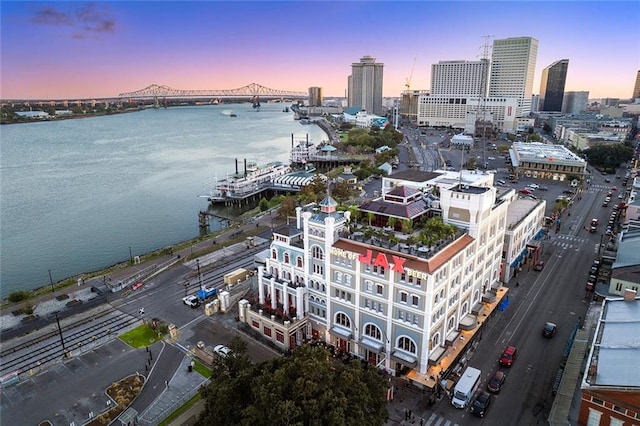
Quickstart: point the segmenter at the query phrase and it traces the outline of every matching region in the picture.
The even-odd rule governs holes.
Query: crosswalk
[[[553,238],[551,245],[563,250],[572,250],[579,251],[583,249],[586,239],[582,237],[578,236],[574,236],[561,234],[556,234]],[[599,244],[595,244],[594,248],[594,252],[597,253],[598,251]]]
[[[459,426],[459,424],[445,418],[433,412],[428,418],[423,418],[421,423],[419,418],[415,418],[415,416],[413,420],[406,420],[401,423],[402,426],[406,426],[413,425],[417,426],[421,425],[426,426]]]

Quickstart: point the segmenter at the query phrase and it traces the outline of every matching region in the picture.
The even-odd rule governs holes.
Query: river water
[[[207,208],[207,200],[198,196],[208,193],[212,181],[235,171],[235,158],[242,170],[244,159],[255,160],[260,164],[278,160],[288,162],[292,136],[318,143],[328,137],[317,125],[299,125],[291,113],[283,113],[284,104],[263,104],[258,112],[249,104],[189,106],[147,110],[110,116],[2,126],[0,142],[0,297],[5,298],[11,291],[32,289],[48,284],[50,269],[54,281],[103,268],[129,259],[130,249],[133,257],[195,237],[200,234],[197,213]]]

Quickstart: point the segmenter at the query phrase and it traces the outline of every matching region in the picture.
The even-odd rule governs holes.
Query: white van
[[[480,382],[481,370],[471,367],[467,367],[464,371],[457,383],[454,389],[452,401],[453,406],[461,409],[465,408],[470,401],[478,387]]]
[[[504,186],[506,183],[506,181],[504,180],[498,180],[497,183],[499,186]]]

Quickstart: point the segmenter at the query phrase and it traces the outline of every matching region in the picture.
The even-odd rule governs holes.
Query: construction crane
[[[413,66],[412,64],[411,72],[409,76],[406,80],[405,86],[406,88],[406,90],[410,90],[410,87],[413,74],[416,62],[417,57],[414,57]]]

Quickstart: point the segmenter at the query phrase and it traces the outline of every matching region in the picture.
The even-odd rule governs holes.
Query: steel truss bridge
[[[138,100],[149,99],[157,100],[162,99],[253,99],[257,98],[261,100],[278,99],[293,99],[308,98],[308,93],[285,90],[280,90],[268,88],[255,83],[252,83],[246,86],[234,89],[220,90],[181,90],[162,85],[153,84],[143,89],[137,91],[122,93],[117,96],[121,100],[132,99]]]

